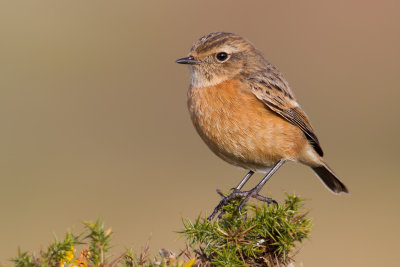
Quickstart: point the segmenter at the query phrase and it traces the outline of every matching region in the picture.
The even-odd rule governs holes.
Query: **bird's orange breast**
[[[282,159],[295,160],[308,143],[302,131],[296,126],[290,123],[272,111],[255,97],[246,85],[238,80],[228,80],[214,86],[198,88],[192,86],[188,92],[188,106],[191,118],[199,134],[213,152],[231,164],[254,170],[261,170],[270,167]]]

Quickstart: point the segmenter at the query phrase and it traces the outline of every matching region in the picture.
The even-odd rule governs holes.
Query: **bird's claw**
[[[217,189],[217,193],[222,197],[222,199],[215,208],[213,212],[207,219],[208,221],[212,220],[215,216],[221,209],[223,207],[227,205],[232,199],[237,198],[241,198],[243,199],[240,204],[238,210],[239,214],[242,215],[241,211],[246,203],[248,202],[251,197],[256,198],[256,199],[267,203],[270,204],[272,203],[278,206],[277,202],[271,198],[265,197],[261,195],[260,196],[256,190],[244,191],[236,191],[236,188],[230,195],[226,196],[220,191],[222,190]],[[222,210],[218,216],[219,220],[225,212],[225,211]],[[246,213],[245,216],[247,215]]]
[[[216,192],[223,198],[227,197],[222,193],[222,191],[220,189],[216,189]]]

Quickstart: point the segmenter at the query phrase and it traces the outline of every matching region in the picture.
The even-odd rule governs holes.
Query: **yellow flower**
[[[74,255],[75,251],[73,246],[71,246],[70,249],[71,250],[65,251],[65,257],[60,260],[60,267],[64,266],[66,262],[67,263],[71,262],[71,261],[74,257]]]
[[[73,246],[72,245],[69,251],[66,251],[66,254],[65,258],[68,264],[72,259],[73,259],[75,251]]]
[[[74,260],[70,266],[71,267],[87,267],[87,263],[83,261],[79,260]]]
[[[189,267],[193,266],[193,265],[195,262],[195,258],[192,258],[192,259],[183,265],[183,267]]]

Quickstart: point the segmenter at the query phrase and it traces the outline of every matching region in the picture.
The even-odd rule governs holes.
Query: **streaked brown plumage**
[[[298,104],[287,82],[277,68],[265,60],[261,52],[245,39],[232,33],[217,32],[209,34],[199,39],[193,46],[187,58],[178,59],[178,63],[189,64],[191,72],[191,84],[188,91],[188,106],[191,118],[200,136],[215,154],[231,164],[250,170],[248,179],[254,171],[267,171],[274,166],[273,170],[261,185],[247,192],[244,202],[250,197],[256,197],[262,186],[277,169],[286,161],[298,161],[311,167],[329,189],[334,193],[349,192],[345,186],[326,164],[322,158],[323,152],[317,137],[307,117]],[[237,188],[238,192],[247,180],[245,178]]]

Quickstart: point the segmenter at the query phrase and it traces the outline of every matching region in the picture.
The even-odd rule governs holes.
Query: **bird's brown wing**
[[[323,152],[318,139],[306,115],[302,110],[295,99],[294,95],[290,89],[286,81],[282,78],[280,73],[265,73],[254,76],[249,79],[249,83],[252,93],[268,107],[291,123],[297,126],[302,130],[312,146],[319,155],[323,157]]]

